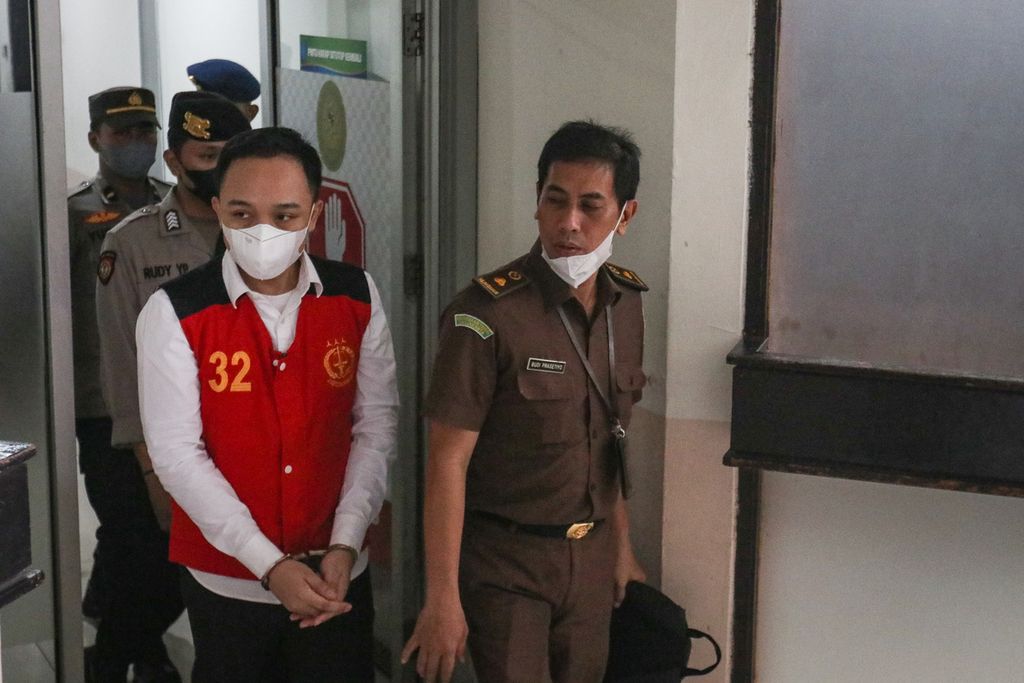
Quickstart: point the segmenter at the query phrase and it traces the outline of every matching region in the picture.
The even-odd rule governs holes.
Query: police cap
[[[88,98],[89,104],[90,124],[95,127],[104,122],[114,126],[127,126],[142,122],[148,122],[160,127],[156,116],[155,97],[153,92],[147,89],[138,87],[113,87],[92,95]]]
[[[243,66],[233,61],[222,59],[211,59],[187,66],[187,73],[191,81],[201,90],[217,93],[234,102],[245,103],[251,103],[259,97],[261,90],[259,81]]]
[[[199,91],[188,91],[175,94],[172,100],[168,122],[168,147],[175,148],[189,140],[208,142],[226,141],[238,133],[252,129],[250,123],[233,102],[215,93]]]

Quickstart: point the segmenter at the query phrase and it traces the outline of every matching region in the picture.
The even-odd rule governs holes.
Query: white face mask
[[[277,277],[297,261],[303,250],[310,226],[296,231],[283,230],[268,224],[260,224],[249,228],[237,229],[228,228],[222,224],[222,231],[227,245],[236,264],[249,275],[260,280],[267,280]]]
[[[600,267],[609,259],[612,253],[612,241],[618,227],[621,222],[627,202],[624,202],[615,226],[605,239],[591,253],[564,257],[550,258],[542,246],[542,257],[559,277],[573,288],[577,288],[595,274]]]

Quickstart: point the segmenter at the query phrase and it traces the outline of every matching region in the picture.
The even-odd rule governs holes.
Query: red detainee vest
[[[300,304],[294,342],[284,355],[275,351],[269,334],[249,296],[242,296],[233,307],[223,282],[220,258],[164,285],[198,363],[203,439],[209,456],[253,516],[262,533],[284,551],[291,554],[329,546],[335,511],[342,489],[351,442],[352,408],[356,393],[356,375],[362,339],[371,315],[368,285],[363,271],[351,265],[312,259],[325,289],[318,298],[311,288]],[[183,510],[173,504],[169,559],[197,570],[235,578],[254,579],[253,574],[234,558],[214,548]]]

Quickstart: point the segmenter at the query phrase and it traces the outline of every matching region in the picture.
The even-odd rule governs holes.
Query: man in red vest
[[[218,164],[219,192],[213,202],[228,248],[223,256],[160,287],[143,309],[137,326],[140,402],[143,425],[155,473],[174,500],[169,558],[185,566],[181,585],[197,651],[192,681],[372,681],[372,600],[363,538],[383,503],[389,464],[394,456],[398,400],[391,338],[375,284],[361,268],[310,257],[303,248],[323,206],[317,199],[322,166],[316,151],[293,130],[267,127],[238,135],[223,148]]]

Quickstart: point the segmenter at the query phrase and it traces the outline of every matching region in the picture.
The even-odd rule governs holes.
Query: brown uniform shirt
[[[591,322],[570,288],[542,260],[539,241],[530,253],[483,277],[457,295],[442,316],[439,347],[425,409],[428,418],[480,434],[467,472],[466,509],[486,511],[526,524],[562,524],[609,517],[619,492],[617,461],[611,451],[610,417],[559,319],[557,307],[562,304],[606,396],[610,385],[605,304],[612,304],[616,365],[614,377],[621,423],[628,428],[633,403],[640,398],[645,379],[642,369],[643,316],[640,292],[647,288],[631,271],[607,264],[599,270],[597,302]]]

